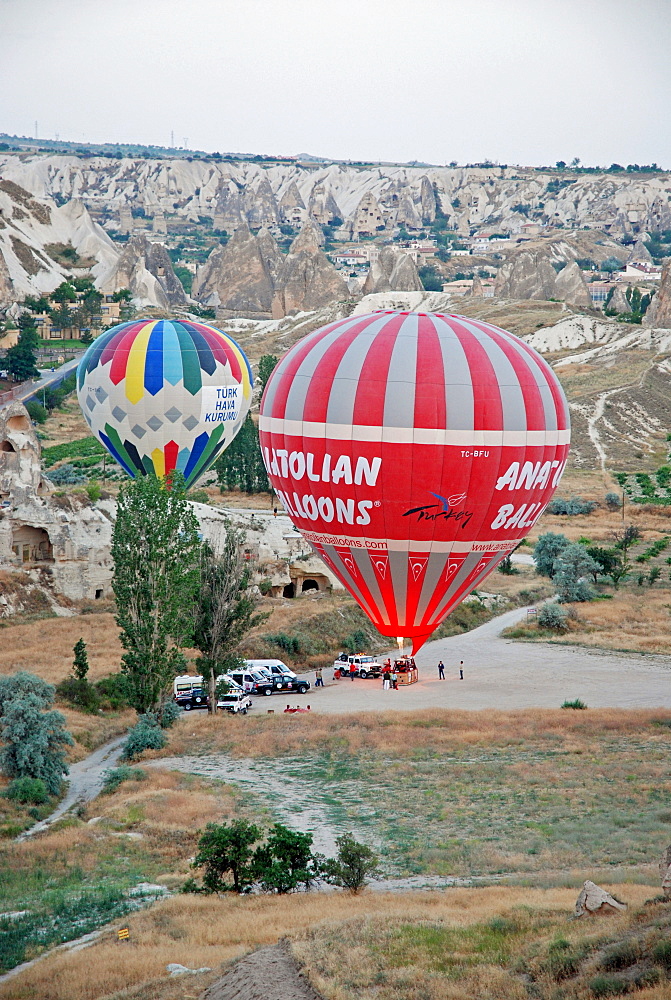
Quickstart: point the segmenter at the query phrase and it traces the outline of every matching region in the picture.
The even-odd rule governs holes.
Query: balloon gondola
[[[295,525],[385,636],[411,638],[415,653],[452,610],[510,553],[538,520],[558,484],[567,459],[570,435],[568,405],[558,380],[546,362],[522,340],[490,324],[459,316],[385,311],[338,320],[307,335],[286,353],[271,375],[262,398],[259,426],[261,447],[270,481]]]
[[[77,388],[79,403],[90,428],[118,463],[132,478],[139,474],[161,477],[176,469],[182,473],[188,487],[194,484],[235,437],[251,405],[253,379],[248,360],[239,345],[228,335],[212,326],[185,320],[140,320],[120,324],[101,334],[88,348],[77,367]]]

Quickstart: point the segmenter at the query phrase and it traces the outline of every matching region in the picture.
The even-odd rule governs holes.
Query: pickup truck
[[[340,669],[343,675],[350,675],[350,665],[353,663],[355,667],[355,675],[363,679],[371,678],[378,678],[382,675],[383,668],[382,664],[376,660],[373,656],[360,654],[348,655],[342,654],[339,658],[334,661],[334,669]]]

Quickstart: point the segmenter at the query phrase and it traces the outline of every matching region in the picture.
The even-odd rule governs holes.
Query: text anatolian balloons
[[[539,355],[521,340],[494,326],[459,316],[385,311],[338,321],[307,335],[284,356],[269,379],[261,405],[260,441],[269,477],[291,519],[384,635],[412,638],[414,652],[471,590],[477,587],[537,521],[556,488],[567,460],[570,438],[568,405],[555,375]]]
[[[78,366],[78,398],[85,417],[93,432],[130,476],[151,474],[161,477],[175,469],[181,471],[189,487],[203,474],[237,434],[250,407],[253,381],[246,355],[231,337],[211,326],[183,320],[142,320],[120,324],[100,335],[89,347]]]

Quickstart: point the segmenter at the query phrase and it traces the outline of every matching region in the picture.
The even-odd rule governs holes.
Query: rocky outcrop
[[[287,224],[294,225],[300,225],[306,219],[306,207],[294,180],[292,180],[280,199],[279,208],[281,221]]]
[[[411,257],[391,247],[384,247],[380,252],[378,258],[371,263],[367,277],[363,287],[363,295],[393,291],[421,291],[423,287],[416,267]]]
[[[42,488],[43,482],[40,459],[40,446],[27,410],[22,403],[14,402],[0,409],[0,501],[18,497],[28,493],[35,493]]]
[[[422,228],[423,222],[412,198],[406,193],[401,200],[396,215],[395,221],[397,225],[402,226],[408,229],[418,230]]]
[[[586,880],[576,902],[575,911],[575,917],[600,914],[605,915],[626,911],[627,906],[590,880]]]
[[[626,263],[642,263],[653,264],[654,262],[652,256],[642,240],[638,240],[632,249],[627,259]]]
[[[126,288],[131,290],[135,304],[141,307],[151,306],[164,310],[172,309],[186,306],[188,300],[180,281],[175,274],[169,255],[162,244],[149,242],[145,234],[140,234],[130,238],[112,271],[101,284],[101,289],[106,292],[111,292]]]
[[[668,846],[665,851],[660,861],[659,868],[661,883],[661,887],[664,894],[668,898],[671,894],[671,846]]]
[[[473,279],[471,288],[470,293],[472,297],[479,297],[479,298],[484,296],[484,289],[480,277],[476,274]]]
[[[0,311],[8,308],[17,298],[10,275],[1,247],[0,248]]]
[[[572,261],[563,268],[556,276],[553,295],[549,297],[580,307],[590,308],[592,304],[590,294],[581,269],[576,262]]]
[[[436,219],[436,201],[433,187],[428,177],[425,175],[421,178],[420,187],[419,200],[420,212],[422,219],[425,224],[430,224]]]
[[[626,314],[632,312],[631,306],[626,297],[625,290],[621,285],[617,285],[611,298],[608,304],[608,309],[615,310],[616,313],[621,314]]]
[[[273,288],[277,287],[279,273],[284,263],[285,258],[279,249],[275,240],[269,230],[264,227],[259,230],[256,238],[261,256],[269,275]]]
[[[258,183],[247,187],[244,194],[244,208],[248,224],[251,228],[255,228],[276,225],[279,220],[279,209],[268,178],[264,173]]]
[[[501,266],[497,275],[495,286],[495,296],[512,299],[530,299],[547,300],[554,297],[556,274],[546,254],[523,250]]]
[[[663,268],[660,284],[644,317],[645,326],[664,329],[671,329],[671,260],[667,260]]]
[[[233,232],[244,223],[246,223],[246,219],[243,199],[240,188],[232,181],[228,181],[219,188],[213,215],[213,229]]]
[[[379,204],[372,192],[368,192],[361,199],[352,218],[351,227],[352,236],[361,235],[375,235],[378,230],[385,225],[385,219]]]
[[[349,298],[349,289],[342,277],[321,250],[319,243],[319,235],[323,235],[317,226],[311,220],[303,228],[292,244],[289,252],[277,277],[277,285],[273,302],[273,317],[280,318],[291,313],[317,309],[334,300],[341,300]]]
[[[308,204],[308,215],[321,225],[330,224],[337,219],[342,220],[342,214],[330,189],[326,187],[323,183],[318,183],[313,188],[311,192]]]
[[[279,267],[280,262],[273,253],[270,241],[272,237],[267,232],[260,242],[244,224],[237,229],[225,247],[215,247],[204,266],[198,269],[192,288],[192,296],[205,305],[216,307],[218,317],[223,319],[233,316],[243,316],[260,319],[271,319],[275,282],[272,270]]]

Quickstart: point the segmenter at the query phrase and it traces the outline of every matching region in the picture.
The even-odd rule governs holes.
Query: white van
[[[252,670],[260,670],[269,672],[275,682],[277,689],[294,689],[297,678],[296,673],[289,668],[284,662],[277,659],[255,659],[245,661],[248,668]]]
[[[206,691],[203,686],[203,679],[202,675],[181,675],[174,678],[173,687],[173,698],[181,708],[187,711],[193,709],[204,708],[208,708],[208,696]]]

